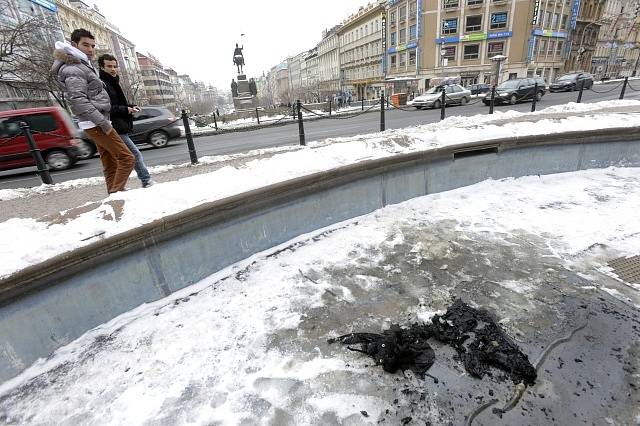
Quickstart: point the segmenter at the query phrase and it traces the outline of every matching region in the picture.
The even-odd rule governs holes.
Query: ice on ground
[[[597,280],[587,287],[566,269],[575,267],[580,274],[603,266],[609,258],[640,253],[640,168],[612,168],[546,176],[488,181],[452,191],[423,197],[315,232],[247,259],[165,299],[142,306],[91,331],[0,387],[0,419],[9,423],[48,424],[52,423],[149,424],[376,424],[381,418],[394,425],[405,415],[434,423],[461,423],[468,410],[448,411],[453,396],[443,391],[420,394],[420,382],[411,387],[412,377],[385,374],[367,358],[326,344],[326,338],[354,331],[379,330],[394,322],[424,321],[447,308],[453,296],[463,296],[500,314],[504,326],[533,359],[539,355],[542,341],[549,342],[564,335],[574,313],[564,305],[569,296],[601,286]],[[416,264],[415,257],[434,241],[442,246],[437,252],[451,254],[446,258],[422,256]],[[477,380],[454,373],[463,388],[478,393]],[[589,266],[579,261],[595,244],[602,250]],[[507,400],[513,392],[510,386],[491,382],[496,394]],[[439,354],[435,368],[455,368],[456,361]],[[609,283],[601,289],[615,296],[621,296]],[[623,400],[611,403],[630,408],[633,404]]]

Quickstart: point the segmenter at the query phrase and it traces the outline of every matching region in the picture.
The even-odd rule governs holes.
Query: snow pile
[[[354,163],[466,142],[527,135],[542,135],[568,131],[622,127],[634,127],[640,125],[640,116],[632,114],[604,114],[568,117],[564,119],[545,119],[534,122],[517,122],[524,114],[508,110],[489,119],[485,114],[472,117],[452,117],[437,123],[347,138],[330,139],[309,144],[306,148],[292,147],[270,157],[249,161],[240,168],[227,166],[207,174],[198,175],[140,190],[135,190],[111,195],[98,207],[88,212],[71,216],[63,221],[54,221],[14,218],[0,224],[0,257],[4,260],[0,266],[0,277],[73,249],[90,243],[97,237],[109,237],[192,207],[268,185]],[[621,105],[612,101],[600,103],[604,105]]]
[[[611,168],[547,176],[487,181],[469,187],[422,197],[304,236],[239,263],[165,299],[142,306],[95,329],[28,369],[20,376],[0,386],[0,412],[7,423],[56,424],[96,423],[112,424],[375,424],[394,398],[391,388],[401,389],[395,376],[379,373],[367,358],[325,345],[326,338],[354,324],[342,318],[356,308],[367,311],[369,294],[373,304],[384,305],[373,296],[384,290],[376,280],[364,274],[354,278],[370,286],[370,292],[362,293],[357,306],[341,298],[348,293],[345,276],[330,278],[329,271],[359,270],[367,266],[392,273],[383,261],[396,260],[396,248],[410,231],[447,240],[447,235],[438,235],[438,224],[446,223],[458,233],[458,241],[468,245],[484,238],[490,247],[538,244],[537,255],[574,265],[576,256],[598,243],[605,246],[609,256],[640,252],[640,168]],[[519,299],[513,310],[529,320],[537,311],[522,310],[523,295],[533,283],[525,280],[499,282]],[[403,305],[393,305],[392,313],[400,319],[417,295],[434,300],[438,295],[427,292],[424,279],[419,285],[427,294],[404,294]],[[421,297],[418,318],[432,317]],[[425,246],[402,250],[403,255],[431,249]],[[538,269],[545,272],[552,263],[536,260]],[[302,274],[320,271],[313,282]],[[421,404],[428,405],[437,395],[428,394]],[[438,282],[439,288],[461,284]],[[388,257],[370,258],[384,250]],[[357,321],[367,314],[357,311]]]

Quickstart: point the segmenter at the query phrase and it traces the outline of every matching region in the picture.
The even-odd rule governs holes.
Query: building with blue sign
[[[510,0],[390,0],[387,5],[388,36],[386,78],[388,89],[395,91],[422,91],[444,80],[457,80],[464,85],[479,83],[491,83],[511,78],[539,75],[550,80],[563,71],[564,61],[567,56],[567,44],[574,6],[571,0],[560,1],[536,0],[527,2]],[[495,75],[491,57],[504,54],[507,58],[499,75]],[[405,19],[405,10],[421,11],[409,21]],[[408,35],[405,25],[415,25],[415,37]]]

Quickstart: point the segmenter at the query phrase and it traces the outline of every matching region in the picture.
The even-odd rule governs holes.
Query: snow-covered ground
[[[571,314],[563,304],[571,291],[590,291],[567,280],[567,269],[587,276],[611,258],[640,253],[640,168],[610,168],[546,176],[488,181],[444,193],[422,197],[310,234],[232,266],[164,300],[142,306],[93,330],[0,387],[0,419],[10,424],[218,424],[222,425],[269,424],[285,425],[374,424],[386,417],[386,424],[400,424],[399,407],[411,394],[401,392],[415,377],[385,374],[366,357],[326,343],[326,338],[353,331],[376,330],[390,322],[423,320],[446,307],[452,295],[459,291],[496,309],[511,334],[533,343],[525,349],[533,360],[554,337],[545,334],[567,322]],[[468,412],[449,411],[452,398],[445,390],[427,392],[415,405],[406,404],[406,412],[421,424],[462,424]],[[559,403],[572,396],[548,387],[555,376],[542,372],[541,384],[535,391],[548,396],[544,403]],[[466,381],[453,394],[479,393],[475,380],[454,369],[452,375]],[[509,386],[488,378],[491,392],[506,401],[513,395]],[[450,362],[439,352],[437,365]],[[595,278],[592,285],[599,286],[603,280]],[[553,283],[564,290],[556,294]]]
[[[211,173],[198,175],[171,182],[164,183],[142,190],[133,190],[111,195],[98,207],[56,223],[45,220],[12,218],[0,224],[0,259],[0,277],[4,276],[57,255],[91,243],[97,238],[108,237],[201,204],[297,177],[367,160],[391,156],[402,153],[421,151],[448,145],[496,138],[529,135],[540,135],[566,131],[640,126],[640,116],[632,114],[604,114],[573,116],[561,120],[553,119],[519,122],[515,119],[530,115],[513,111],[507,111],[489,116],[458,117],[454,116],[437,123],[345,138],[337,138],[311,143],[306,147],[293,146],[277,149],[278,154],[248,162],[243,168],[224,167]],[[640,105],[639,101],[607,101],[594,104],[569,104],[547,108],[536,114],[572,111],[583,113],[607,106]],[[42,187],[32,190],[0,190],[0,200],[24,196],[31,191],[41,191]],[[513,123],[494,125],[492,121],[514,119]],[[81,185],[83,182],[71,181],[62,186]]]

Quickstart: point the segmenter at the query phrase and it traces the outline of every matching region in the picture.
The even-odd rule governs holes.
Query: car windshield
[[[574,79],[576,75],[574,74],[570,74],[572,75],[565,75],[559,78],[558,81],[570,81]]]
[[[507,81],[502,83],[496,88],[499,90],[508,89],[512,89],[517,88],[520,83],[520,80],[509,80]]]
[[[437,86],[433,87],[424,93],[427,94],[433,94],[442,92],[443,86]]]

